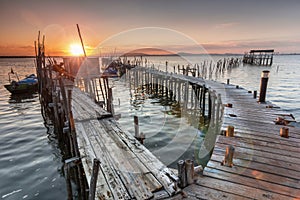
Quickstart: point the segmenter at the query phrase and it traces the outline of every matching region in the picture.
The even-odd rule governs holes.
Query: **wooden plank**
[[[241,132],[246,131],[259,132],[263,132],[267,134],[272,134],[278,136],[279,136],[280,128],[284,126],[268,124],[264,124],[254,123],[247,121],[241,121],[243,120],[238,121],[233,119],[225,119],[222,128],[223,131],[228,125],[231,125]],[[295,138],[300,139],[300,135],[298,131],[299,130],[292,127],[288,127],[290,128],[289,135],[289,139],[293,140],[291,139]]]
[[[241,159],[251,162],[263,163],[264,164],[271,165],[271,166],[284,168],[287,170],[293,170],[299,172],[300,172],[300,169],[298,164],[290,163],[285,162],[287,161],[278,160],[271,158],[267,158],[259,156],[255,156],[251,154],[249,154],[238,152],[235,151],[234,156],[234,158]],[[224,156],[226,151],[225,149],[221,149],[216,147],[215,149],[214,147],[214,151],[213,155],[219,155]]]
[[[169,194],[170,195],[175,194],[177,191],[175,185],[178,178],[171,172],[144,147],[142,149],[133,144],[139,144],[133,136],[129,133],[125,134],[121,129],[117,128],[116,123],[112,118],[104,119],[99,121],[95,119],[94,110],[96,106],[91,102],[87,103],[93,106],[82,106],[78,103],[83,100],[82,96],[77,94],[77,100],[73,105],[78,112],[74,114],[76,119],[81,119],[76,122],[83,124],[83,128],[81,127],[83,134],[91,141],[95,153],[97,157],[107,157],[102,162],[112,166],[120,176],[121,180],[125,185],[124,186],[130,191],[130,195],[139,198],[150,198],[153,196],[152,192],[162,189],[162,184]],[[133,170],[137,173],[128,173]],[[97,152],[104,152],[101,155]],[[83,118],[81,112],[85,114]],[[139,191],[135,188],[140,188],[140,191]],[[119,170],[121,165],[122,169]]]
[[[122,131],[115,123],[115,126],[111,126],[111,128],[115,130],[115,131],[119,136],[133,152],[138,158],[141,162],[145,164],[146,168],[151,172],[164,187],[165,190],[171,195],[172,195],[178,192],[176,188],[176,182],[178,181],[178,177],[153,155],[149,150],[139,143],[136,140],[130,133]]]
[[[276,199],[285,200],[290,200],[291,198],[290,196],[274,193],[274,192],[253,187],[249,186],[239,183],[232,182],[232,180],[229,181],[225,176],[221,175],[217,178],[208,177],[206,175],[202,178],[197,179],[196,184],[201,187],[205,187],[213,189],[217,191],[220,191],[229,193],[241,196],[246,198],[264,200]],[[239,178],[237,175],[233,181]],[[217,173],[212,173],[215,174]]]
[[[275,154],[271,152],[264,152],[259,149],[252,149],[240,147],[234,147],[235,149],[235,153],[240,152],[238,153],[250,155],[254,156],[254,155],[268,159],[270,158],[271,159],[279,160],[283,161],[287,163],[291,163],[298,164],[300,165],[300,160],[297,158],[287,156],[283,156],[279,154]],[[228,145],[226,144],[216,143],[215,148],[223,149],[224,151]]]
[[[242,138],[246,138],[251,140],[255,140],[268,142],[272,141],[271,142],[282,145],[283,146],[290,146],[298,148],[300,148],[300,139],[292,138],[292,140],[289,138],[279,137],[278,134],[276,138],[276,134],[263,133],[259,132],[247,131],[244,130],[243,132],[240,131],[235,129],[234,134],[235,137]],[[225,130],[225,127],[223,130],[225,131],[227,128],[227,126]]]
[[[233,173],[234,169],[230,169],[222,170],[209,167],[206,167],[203,174],[206,176],[209,176],[214,178],[221,179],[226,181],[235,183],[246,186],[265,191],[278,194],[287,196],[295,198],[300,197],[300,190],[290,187],[272,183],[267,181],[264,181],[249,177],[250,176],[245,176],[245,175],[242,170],[238,173]],[[260,176],[260,172],[255,175]]]
[[[280,155],[283,157],[293,158],[297,158],[300,159],[299,149],[295,147],[289,146],[285,146],[270,142],[266,142],[255,140],[244,138],[235,138],[233,139],[229,137],[225,137],[221,136],[222,137],[218,137],[218,141],[216,142],[229,145],[233,145],[235,147],[240,147],[257,150],[264,152],[267,152],[275,154]]]
[[[80,147],[85,149],[85,152],[90,152],[89,154],[90,160],[94,158],[98,158],[99,159],[101,163],[100,165],[101,173],[99,172],[98,176],[98,181],[100,186],[107,184],[109,188],[109,190],[105,187],[101,187],[100,192],[97,189],[97,193],[100,193],[100,196],[102,196],[106,198],[111,198],[111,195],[114,199],[119,198],[130,199],[130,197],[126,189],[118,175],[114,170],[110,164],[109,160],[104,156],[106,152],[102,152],[97,151],[97,155],[96,153],[93,144],[90,140],[90,139],[86,133],[82,123],[76,123],[75,122],[78,139],[78,143],[84,145],[83,147]],[[89,169],[91,170],[92,169],[91,165],[90,165]],[[100,181],[102,181],[105,180],[104,184]],[[90,161],[90,162],[86,164],[91,164],[92,162]],[[100,156],[99,153],[103,153]],[[84,144],[83,142],[85,142],[85,145]]]
[[[281,138],[281,141],[282,140],[294,142],[298,142],[300,140],[299,136],[300,130],[299,132],[299,128],[289,127],[289,138],[282,138],[279,135],[281,126],[282,128],[283,126],[278,125],[270,126],[266,125],[263,129],[262,127],[258,128],[252,128],[248,126],[241,125],[237,125],[234,123],[228,123],[228,119],[227,121],[226,119],[221,128],[221,130],[225,131],[227,128],[227,126],[231,125],[235,127],[235,131],[246,134],[257,134],[269,138],[267,137],[274,138]]]
[[[141,198],[139,199],[151,198],[153,195],[149,188],[145,186],[141,177],[145,173],[148,171],[143,171],[143,167],[140,163],[136,162],[136,158],[127,149],[123,149],[124,145],[120,141],[116,141],[118,138],[112,138],[113,134],[107,136],[107,130],[103,129],[103,131],[101,131],[100,125],[98,120],[91,120],[91,122],[86,124],[85,129],[91,128],[87,131],[86,131],[91,142],[93,142],[93,147],[97,148],[96,155],[99,152],[108,152],[104,157],[112,159],[109,163],[119,175],[126,188],[129,192],[132,197]],[[101,138],[98,134],[102,134]]]
[[[300,189],[299,179],[300,175],[300,172],[292,170],[287,170],[283,168],[276,167],[266,164],[253,162],[235,158],[233,162],[234,166],[231,168],[226,166],[222,166],[221,163],[225,157],[223,156],[213,154],[207,166],[211,168],[218,169],[236,174],[254,178],[258,180],[262,180],[280,185],[283,185],[288,187]]]
[[[72,103],[73,109],[71,110],[75,113],[73,113],[76,117],[75,119],[80,121],[81,120],[96,119],[102,116],[111,116],[111,114],[106,111],[93,102],[91,98],[90,98],[85,94],[77,88],[74,88],[72,92]]]
[[[252,139],[235,137],[231,137],[219,136],[217,142],[219,143],[226,144],[230,144],[234,146],[237,146],[241,147],[254,149],[279,154],[283,156],[288,156],[298,158],[300,159],[300,148],[296,147],[278,144],[271,141],[263,141]]]
[[[226,199],[230,200],[234,199],[235,200],[240,200],[251,199],[253,198],[238,195],[234,194],[224,191],[220,190],[217,188],[209,188],[212,186],[204,187],[202,185],[194,184],[184,188],[184,192],[186,192],[188,197],[186,198],[190,199],[191,197],[195,197],[196,199],[200,199],[219,200],[223,199],[226,200]],[[202,178],[206,178],[204,177],[200,177],[200,179]]]

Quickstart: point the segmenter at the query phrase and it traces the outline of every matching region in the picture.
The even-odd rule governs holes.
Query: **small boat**
[[[8,73],[9,77],[9,82],[11,83],[3,86],[11,93],[14,94],[26,93],[30,93],[37,92],[38,88],[38,81],[37,77],[33,74],[26,76],[26,78],[19,80],[17,73],[14,73],[12,69],[10,73]],[[18,81],[14,80],[11,79],[11,74],[15,75]]]
[[[109,65],[106,66],[101,68],[103,70],[102,72],[102,76],[105,77],[118,77],[122,76],[120,74],[121,65],[120,63],[116,61],[112,61]]]

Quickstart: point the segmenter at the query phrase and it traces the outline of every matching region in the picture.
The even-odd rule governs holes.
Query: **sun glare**
[[[70,54],[74,56],[80,56],[84,54],[82,47],[80,44],[71,44],[70,47]]]

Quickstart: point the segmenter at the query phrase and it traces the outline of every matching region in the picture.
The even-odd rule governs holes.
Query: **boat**
[[[33,93],[38,91],[38,80],[34,73],[23,78],[25,79],[19,80],[17,73],[13,72],[13,70],[12,69],[10,73],[8,73],[9,77],[9,84],[3,86],[11,93],[14,94],[29,93]],[[12,79],[11,78],[12,73],[17,79],[17,81]]]
[[[120,59],[119,60],[115,60],[108,64],[109,65],[104,65],[101,67],[102,73],[102,77],[120,77],[122,76],[126,73],[126,69],[130,70],[130,69],[134,67],[135,66],[129,65],[131,64],[126,64],[122,63]]]

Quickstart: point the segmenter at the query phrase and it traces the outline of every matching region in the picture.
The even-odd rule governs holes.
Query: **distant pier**
[[[274,63],[273,62],[274,49],[268,49],[266,50],[250,50],[250,52],[249,53],[245,53],[243,59],[243,63],[254,65],[263,66],[270,66]]]

